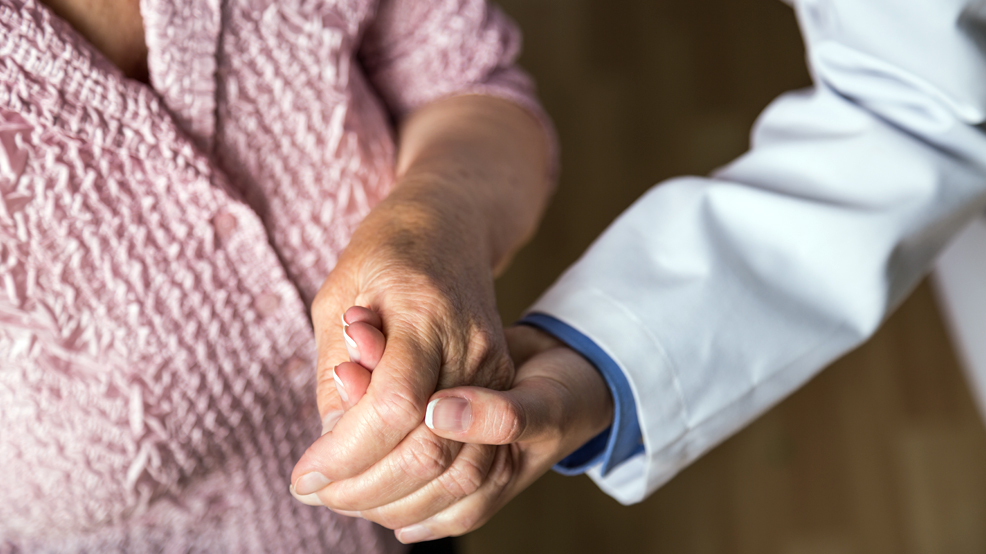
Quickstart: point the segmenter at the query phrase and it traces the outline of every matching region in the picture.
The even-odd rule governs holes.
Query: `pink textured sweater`
[[[71,28],[34,0],[0,0],[0,552],[386,552],[400,549],[388,530],[295,502],[286,490],[292,466],[321,429],[314,403],[314,342],[306,306],[359,222],[392,185],[395,150],[393,122],[423,103],[454,93],[487,93],[507,98],[538,111],[527,78],[513,66],[520,38],[508,19],[479,0],[141,0],[152,87],[126,79]]]

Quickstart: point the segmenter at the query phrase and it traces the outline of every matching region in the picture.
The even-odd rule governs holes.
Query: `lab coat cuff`
[[[668,452],[668,447],[677,444],[689,430],[679,384],[667,355],[662,346],[631,309],[598,288],[580,270],[584,260],[572,268],[535,303],[529,313],[552,317],[589,339],[620,371],[629,386],[635,406],[635,416],[642,437],[643,451],[636,445],[631,456],[623,460],[615,456],[610,467],[596,466],[586,473],[608,494],[624,504],[638,503],[650,492],[673,476],[681,452]]]
[[[613,359],[587,336],[558,319],[544,313],[529,313],[517,323],[537,328],[556,337],[591,362],[603,377],[614,401],[614,413],[612,425],[554,466],[554,470],[564,475],[578,475],[601,463],[600,473],[605,476],[615,467],[643,450],[642,437],[633,394],[626,376]]]

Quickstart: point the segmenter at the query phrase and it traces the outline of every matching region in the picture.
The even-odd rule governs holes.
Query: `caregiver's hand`
[[[532,327],[519,326],[508,330],[508,342],[518,368],[513,387],[504,392],[474,387],[461,387],[437,392],[429,403],[429,427],[439,436],[469,443],[498,445],[493,466],[476,491],[443,510],[433,511],[429,494],[419,494],[391,507],[395,512],[382,519],[393,521],[398,510],[402,526],[395,531],[398,539],[406,543],[464,534],[481,526],[501,508],[558,462],[597,435],[612,423],[614,407],[611,395],[600,373],[584,357]],[[372,519],[376,515],[372,512],[363,516]],[[442,494],[430,491],[431,496]]]
[[[394,529],[398,538],[406,543],[462,534],[479,527],[510,500],[560,460],[611,424],[613,409],[612,400],[601,375],[583,358],[548,335],[529,327],[522,326],[506,331],[512,355],[519,367],[513,387],[505,393],[477,387],[452,388],[436,393],[429,403],[426,422],[436,435],[469,443],[498,445],[488,464],[471,466],[467,472],[445,476],[396,501],[355,512],[346,511],[353,490],[362,488],[361,478],[332,483],[307,501],[328,506],[344,514],[357,515]],[[358,401],[369,382],[376,377],[355,364],[340,365],[340,378]],[[384,348],[383,336],[363,335],[356,340],[367,350],[379,352]],[[378,482],[376,487],[387,488],[394,483]]]
[[[318,406],[326,426],[334,425],[333,431],[319,438],[299,461],[292,476],[292,489],[301,496],[321,490],[328,482],[349,479],[374,467],[349,503],[354,509],[385,504],[412,492],[446,471],[452,462],[486,464],[493,449],[437,439],[422,423],[428,398],[436,390],[469,383],[499,389],[508,388],[514,377],[494,302],[493,274],[533,232],[549,194],[547,143],[541,126],[521,108],[505,101],[479,96],[464,96],[439,101],[414,113],[402,128],[395,190],[364,219],[313,303],[312,314],[318,350]],[[338,393],[332,368],[350,358],[343,337],[341,314],[352,305],[367,306],[382,317],[388,348],[378,360],[354,350],[352,357],[375,371],[363,400],[340,416],[340,410],[350,406]],[[357,335],[374,327],[356,316],[347,331]]]

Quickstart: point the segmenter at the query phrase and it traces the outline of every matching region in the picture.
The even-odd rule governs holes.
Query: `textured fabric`
[[[152,88],[126,79],[74,31],[33,0],[1,0],[0,9],[0,552],[380,552],[401,550],[388,530],[295,502],[286,491],[291,468],[321,429],[314,401],[314,341],[306,307],[357,224],[392,185],[395,148],[392,122],[416,107],[448,94],[485,93],[512,99],[539,113],[528,82],[512,65],[519,40],[511,23],[480,1],[230,1],[142,1]]]

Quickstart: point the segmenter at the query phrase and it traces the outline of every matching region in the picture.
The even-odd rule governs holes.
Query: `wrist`
[[[556,360],[566,360],[565,364],[557,362],[543,366],[551,369],[543,371],[543,377],[548,377],[560,383],[567,383],[567,389],[581,391],[576,398],[572,398],[570,406],[577,406],[569,420],[590,430],[591,434],[585,437],[585,441],[606,429],[613,421],[614,405],[612,396],[605,380],[601,374],[585,356],[551,334],[533,326],[521,324],[505,330],[511,357],[517,367],[521,366],[541,354],[547,353]]]
[[[542,127],[527,111],[507,101],[481,96],[458,96],[435,102],[419,110],[406,120],[400,131],[400,143],[396,168],[397,182],[394,193],[404,189],[422,187],[440,194],[439,203],[451,194],[457,203],[458,213],[468,217],[464,221],[470,230],[479,230],[487,249],[489,268],[502,269],[515,251],[533,235],[550,193],[553,181],[549,178],[547,140]]]
[[[412,241],[407,246],[429,250],[434,254],[441,254],[444,261],[460,260],[481,261],[488,267],[492,267],[492,261],[496,256],[489,217],[480,200],[469,189],[468,183],[455,182],[434,172],[416,172],[405,175],[397,184],[391,194],[377,206],[367,219],[370,225],[384,231],[384,240]]]
[[[591,363],[605,382],[610,394],[609,398],[612,402],[612,431],[609,435],[601,452],[596,448],[596,453],[602,457],[581,455],[575,457],[579,460],[568,460],[555,469],[564,474],[578,474],[597,462],[602,462],[602,471],[604,475],[621,463],[642,451],[643,446],[641,430],[637,416],[636,404],[631,386],[625,374],[615,360],[587,336],[562,321],[543,313],[528,313],[520,322],[522,325],[533,326],[556,337]],[[596,441],[596,447],[601,445]]]
[[[490,246],[488,236],[476,222],[480,218],[471,200],[465,195],[433,182],[425,183],[404,181],[373,209],[357,228],[339,261],[339,265],[354,268],[363,281],[385,268],[379,265],[384,264],[391,269],[402,268],[413,273],[425,273],[441,281],[467,275],[475,278],[492,279]]]

